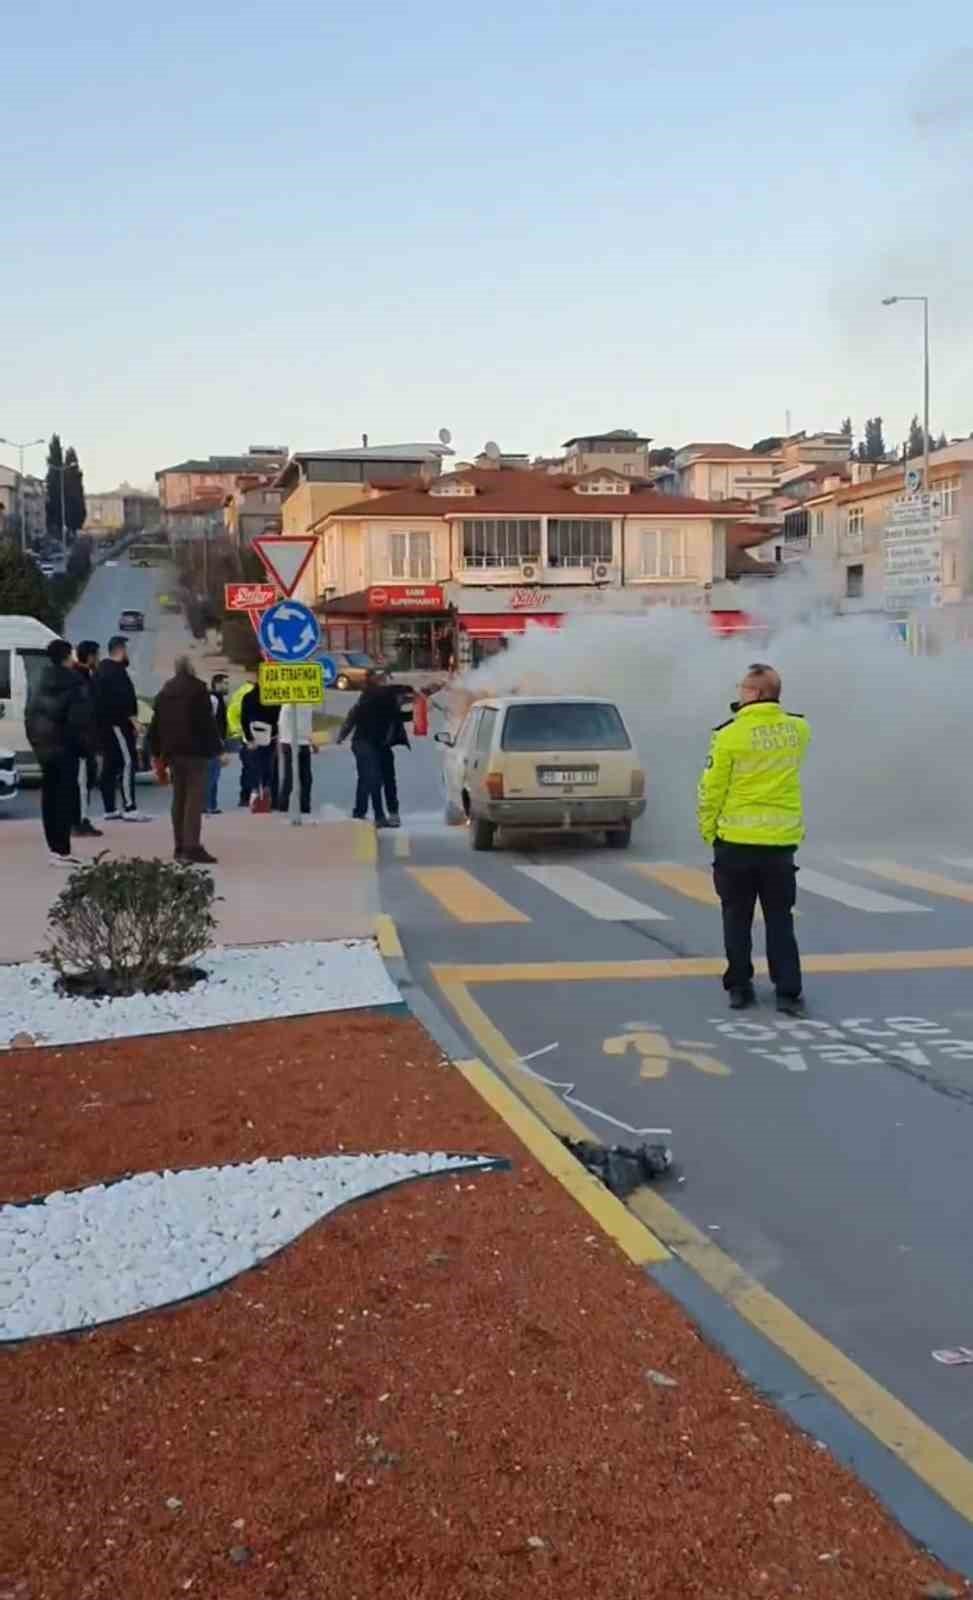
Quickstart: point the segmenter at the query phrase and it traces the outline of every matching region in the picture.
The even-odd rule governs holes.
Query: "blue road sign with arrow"
[[[314,613],[302,603],[286,598],[262,613],[259,625],[259,642],[264,654],[274,661],[282,663],[299,663],[308,660],[319,651],[321,640],[320,626]]]
[[[337,679],[338,674],[337,665],[332,656],[328,655],[322,655],[319,659],[323,672],[323,681],[326,688],[333,687]]]

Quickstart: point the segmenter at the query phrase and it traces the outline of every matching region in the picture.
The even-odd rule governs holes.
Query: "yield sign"
[[[285,596],[290,597],[296,589],[304,572],[312,557],[317,543],[317,535],[291,536],[262,535],[254,539],[252,545],[267,572]]]

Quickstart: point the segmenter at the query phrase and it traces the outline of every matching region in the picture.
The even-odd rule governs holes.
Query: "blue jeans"
[[[355,816],[366,817],[370,801],[375,821],[384,821],[383,780],[380,752],[375,746],[365,740],[354,740],[352,746],[357,768],[357,786]]]
[[[213,757],[208,763],[204,811],[209,812],[215,812],[219,807],[219,784],[221,772],[221,761],[220,757]]]

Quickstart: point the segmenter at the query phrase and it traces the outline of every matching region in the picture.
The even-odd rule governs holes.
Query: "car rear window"
[[[610,704],[567,703],[529,704],[508,707],[502,735],[502,749],[512,751],[581,750],[625,750],[632,747],[618,710]]]
[[[137,621],[141,619],[142,613],[138,611],[130,610],[122,611],[121,620],[126,621]]]
[[[347,652],[346,659],[350,665],[357,668],[369,668],[372,664],[371,659],[368,655],[357,652]]]

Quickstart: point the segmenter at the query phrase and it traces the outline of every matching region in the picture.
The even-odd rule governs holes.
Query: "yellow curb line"
[[[354,830],[354,839],[353,854],[355,862],[360,865],[373,866],[377,864],[378,858],[378,844],[376,832],[371,824],[359,821],[352,823]]]
[[[496,1101],[475,1081],[474,1085],[520,1137],[631,1258],[646,1266],[676,1256],[693,1269],[736,1313],[796,1363],[855,1420],[967,1521],[973,1522],[973,1463],[835,1346],[753,1278],[654,1190],[642,1187],[623,1205],[603,1190],[604,1197],[638,1223],[640,1235],[620,1237],[587,1203],[586,1192],[572,1172],[566,1181],[531,1145],[518,1124],[503,1114],[498,1096],[508,1096],[527,1129],[540,1125],[578,1139],[593,1135],[552,1090],[522,1070],[517,1052],[468,991],[485,971],[487,983],[564,980],[573,964],[553,963],[528,967],[437,967],[431,973],[465,1028],[504,1079],[516,1085],[516,1096],[480,1063],[456,1063],[468,1078],[470,1065],[494,1080]],[[699,960],[686,961],[576,964],[575,977],[698,977]],[[902,970],[895,958],[830,956],[819,958],[818,971]],[[935,969],[973,966],[973,949],[916,953],[941,958],[927,964]],[[589,1182],[603,1188],[550,1134],[560,1158],[563,1153]]]
[[[453,1062],[456,1068],[481,1097],[501,1118],[530,1153],[561,1185],[634,1264],[641,1267],[668,1257],[648,1228],[579,1163],[550,1130],[506,1085],[491,1069],[478,1059]]]
[[[380,913],[375,917],[375,931],[379,952],[384,959],[404,959],[404,953],[394,920],[388,914]]]

